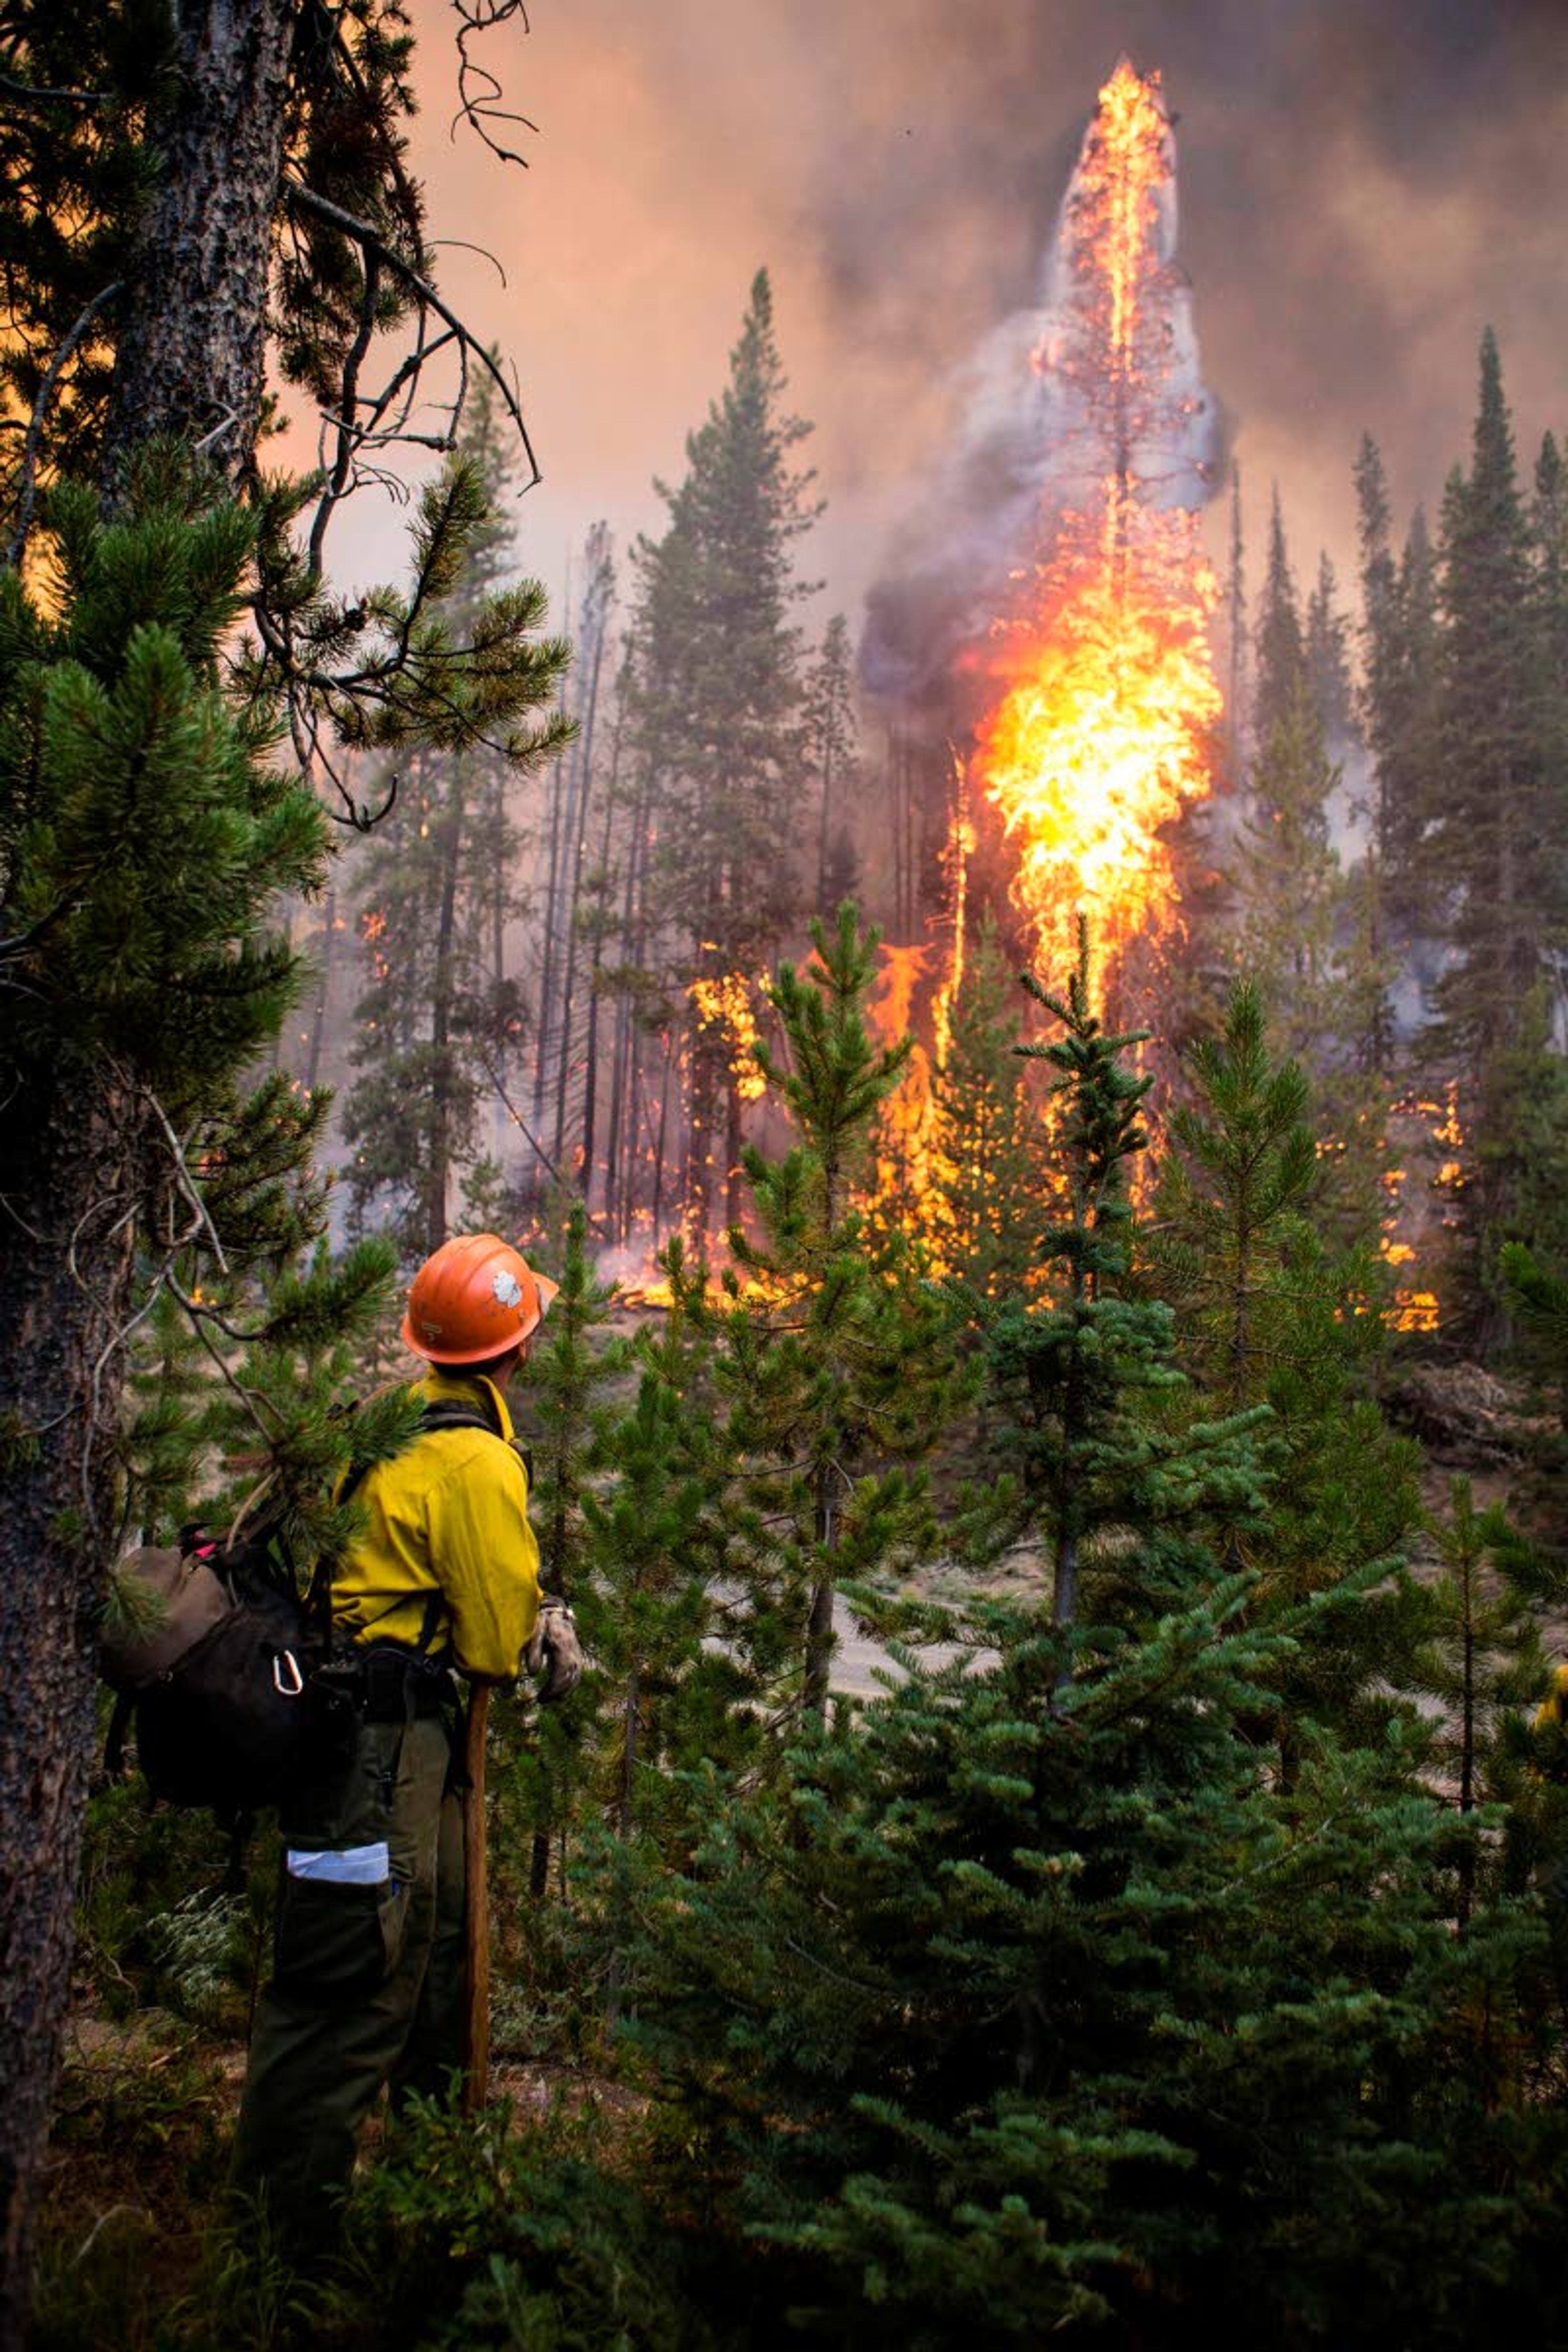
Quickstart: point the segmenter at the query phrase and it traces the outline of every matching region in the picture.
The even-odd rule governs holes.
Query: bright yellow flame
[[[1167,274],[1157,235],[1162,197],[1174,169],[1157,76],[1142,80],[1124,60],[1103,90],[1072,194],[1078,348],[1064,364],[1084,388],[1101,443],[1103,473],[1084,509],[1063,515],[1049,556],[1034,572],[1029,610],[996,631],[992,661],[1002,691],[980,734],[976,766],[1018,856],[1013,896],[1031,924],[1042,966],[1058,975],[1076,959],[1077,917],[1089,915],[1101,961],[1112,962],[1134,935],[1180,929],[1177,877],[1164,829],[1210,788],[1206,738],[1224,708],[1205,631],[1218,586],[1198,544],[1196,516],[1184,509],[1156,506],[1137,470],[1137,453],[1170,404],[1162,383],[1168,365],[1151,299]]]
[[[700,978],[690,982],[689,992],[701,1028],[715,1032],[723,1041],[734,1089],[742,1103],[760,1099],[766,1091],[766,1080],[756,1063],[754,1050],[760,1035],[752,1000],[752,984],[743,973],[732,972],[709,978]]]

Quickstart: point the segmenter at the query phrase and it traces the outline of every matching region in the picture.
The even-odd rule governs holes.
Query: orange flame
[[[731,972],[710,978],[697,978],[688,989],[701,1029],[713,1032],[723,1042],[736,1094],[742,1102],[758,1101],[766,1091],[766,1081],[753,1056],[759,1033],[752,995],[752,985],[743,973]]]
[[[1072,277],[1061,327],[1037,362],[1079,402],[1093,447],[1095,478],[1084,504],[1059,516],[1050,551],[1031,575],[1028,609],[995,632],[994,661],[1002,697],[980,730],[977,766],[1018,857],[1013,897],[1031,924],[1042,964],[1058,973],[1074,958],[1077,916],[1088,913],[1104,958],[1113,961],[1133,936],[1180,928],[1177,874],[1164,829],[1210,787],[1206,737],[1224,709],[1205,632],[1218,586],[1198,546],[1196,516],[1183,507],[1160,506],[1153,467],[1162,436],[1181,429],[1185,406],[1169,390],[1163,301],[1175,278],[1161,249],[1161,222],[1173,185],[1173,149],[1156,75],[1144,79],[1124,60],[1102,90],[1065,214]]]

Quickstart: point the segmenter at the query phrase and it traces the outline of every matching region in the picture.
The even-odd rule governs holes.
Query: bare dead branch
[[[308,558],[311,577],[318,578],[321,575],[324,536],[334,508],[349,485],[353,457],[359,373],[374,331],[381,265],[377,255],[367,250],[364,257],[362,307],[355,337],[344,359],[342,374],[341,414],[336,457],[314,517],[309,542]]]
[[[237,415],[231,409],[226,409],[215,425],[193,445],[196,455],[205,456],[237,427],[239,422]]]
[[[287,698],[290,736],[300,772],[310,777],[321,771],[342,804],[342,811],[326,805],[326,814],[331,821],[366,835],[389,815],[396,802],[401,778],[393,772],[383,805],[373,811],[368,803],[358,800],[351,791],[324,746],[320,720],[289,692]],[[263,638],[275,651],[277,658],[289,667],[292,683],[291,651],[285,641],[258,613]]]
[[[26,105],[63,103],[90,108],[108,105],[111,100],[109,93],[64,88],[45,87],[29,84],[7,73],[0,72],[0,91]]]
[[[542,478],[517,395],[498,361],[428,280],[371,226],[290,176],[284,181],[281,192],[285,205],[315,217],[354,241],[367,257],[374,257],[413,290],[420,305],[434,312],[456,336],[465,358],[471,352],[492,378],[521,441],[531,471],[525,490],[537,485]]]
[[[560,1171],[531,1130],[508,1093],[499,1067],[481,1048],[479,1055],[480,1066],[506,1112],[519,1129],[552,1181],[559,1185],[563,1181]]]
[[[199,1227],[205,1224],[220,1270],[226,1275],[229,1269],[221,1239],[186,1160],[185,1152],[161,1103],[150,1088],[142,1088],[142,1096],[153,1112],[161,1127],[174,1160],[177,1187],[195,1213]]]
[[[283,1432],[282,1417],[274,1414],[273,1425],[269,1428],[263,1412],[271,1411],[265,1398],[245,1388],[235,1375],[205,1328],[199,1303],[189,1297],[171,1272],[164,1278],[164,1285],[186,1313],[195,1332],[227,1386],[244,1406],[251,1421],[270,1445]]]
[[[495,268],[501,285],[505,289],[510,283],[505,269],[498,256],[489,248],[468,240],[456,238],[444,238],[433,241],[430,250],[437,251],[454,249],[466,250],[489,262]]]
[[[522,113],[500,106],[504,88],[495,74],[470,55],[470,42],[514,20],[521,23],[525,33],[531,30],[524,0],[451,0],[458,17],[458,87],[459,105],[448,132],[454,138],[459,123],[465,122],[498,159],[528,168],[527,158],[491,135],[490,124],[514,125],[537,134],[539,126]]]

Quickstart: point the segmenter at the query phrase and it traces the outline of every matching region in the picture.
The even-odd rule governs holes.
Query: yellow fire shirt
[[[527,1518],[528,1478],[518,1454],[483,1429],[454,1428],[425,1432],[402,1454],[368,1472],[358,1492],[365,1515],[365,1532],[349,1549],[332,1578],[333,1619],[357,1642],[389,1640],[417,1650],[431,1593],[439,1592],[442,1607],[432,1648],[450,1651],[460,1669],[486,1679],[514,1678],[539,1610],[538,1548]],[[431,1371],[414,1390],[426,1402],[474,1403],[476,1389],[508,1441],[513,1430],[503,1395],[490,1381]]]

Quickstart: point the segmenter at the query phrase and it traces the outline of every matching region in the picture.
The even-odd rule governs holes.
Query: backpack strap
[[[470,1427],[483,1429],[500,1439],[501,1432],[495,1419],[486,1412],[478,1400],[471,1405],[457,1400],[437,1400],[425,1405],[420,1432],[449,1428]],[[521,1460],[531,1487],[533,1477],[532,1449],[525,1441],[514,1436],[510,1440],[501,1439]]]
[[[432,1400],[424,1406],[420,1433],[455,1428],[476,1428],[487,1432],[517,1454],[522,1464],[531,1486],[532,1480],[531,1452],[516,1439],[504,1439],[498,1420],[488,1409],[483,1391],[476,1386],[472,1402],[453,1399]],[[444,1607],[442,1596],[437,1591],[427,1601],[418,1645],[418,1654],[426,1655],[437,1632]]]

